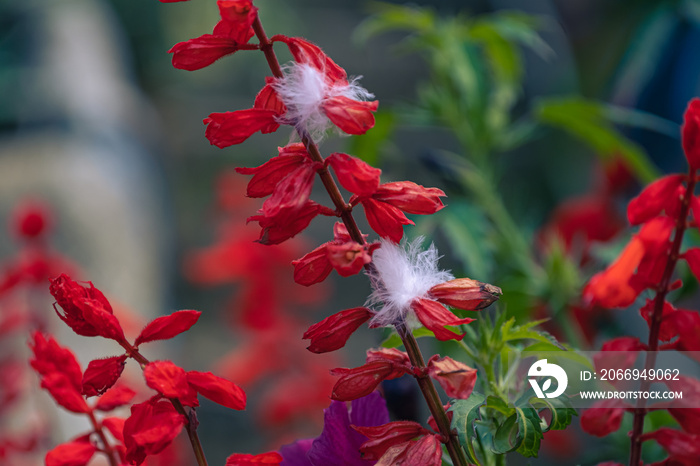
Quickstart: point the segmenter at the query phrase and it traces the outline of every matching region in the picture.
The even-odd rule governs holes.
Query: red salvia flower
[[[682,145],[689,164],[696,171],[700,166],[700,99],[695,98],[691,100],[684,115],[684,123],[682,127]]]
[[[178,413],[169,401],[159,400],[155,397],[143,403],[132,405],[131,410],[131,415],[126,421],[123,428],[124,444],[126,448],[126,458],[129,463],[139,465],[145,460],[146,456],[157,454],[167,447],[180,432],[186,421],[184,417]]]
[[[126,355],[116,356],[104,359],[99,359],[91,361],[86,369],[82,379],[82,394],[88,397],[97,395],[101,395],[114,385],[120,377],[125,366]]]
[[[309,351],[316,353],[323,353],[336,350],[344,347],[351,334],[360,326],[371,318],[372,312],[367,308],[359,307],[342,311],[331,316],[311,326],[303,335],[303,339],[307,340],[311,340],[311,345],[308,347]]]
[[[605,400],[597,402],[590,408],[585,410],[581,417],[581,426],[585,432],[598,437],[604,437],[619,429],[625,412],[632,409],[631,406],[619,400]]]
[[[48,452],[45,458],[45,466],[86,466],[98,449],[87,439],[79,439],[74,441],[69,442],[58,445]]]
[[[280,453],[274,452],[265,453],[256,455],[246,454],[233,454],[227,458],[225,466],[247,466],[268,465],[275,466],[280,465],[283,459]]]
[[[463,363],[446,356],[441,358],[436,354],[428,361],[428,372],[431,378],[435,379],[441,385],[448,397],[455,399],[467,399],[471,394],[475,385],[477,376],[477,370],[470,367]]]

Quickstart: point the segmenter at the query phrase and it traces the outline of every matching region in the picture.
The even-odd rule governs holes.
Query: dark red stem
[[[102,425],[97,420],[94,415],[94,412],[91,410],[87,413],[88,415],[94,431],[99,437],[103,447],[103,451],[107,457],[109,462],[110,466],[117,466],[120,464],[115,456],[115,451],[110,444],[107,439],[103,431]]]
[[[468,466],[466,457],[454,434],[452,434],[449,421],[433,383],[430,378],[417,376],[417,381],[431,413],[437,424],[441,434],[446,441],[447,450],[455,466]],[[356,243],[365,244],[364,238],[356,223],[352,214],[352,206],[345,201],[335,181],[329,171],[325,167],[318,170],[318,174],[350,236]],[[258,17],[257,16],[253,24],[253,29],[260,43],[260,48],[263,52],[273,75],[277,78],[282,78],[283,74],[279,62],[273,49],[273,45],[267,36]],[[414,335],[403,326],[397,326],[397,331],[401,338],[413,366],[420,372],[425,372],[425,363]],[[309,154],[314,161],[324,163],[324,159],[314,141],[298,128],[296,129]]]
[[[650,330],[648,342],[648,350],[645,362],[646,373],[655,367],[656,359],[656,353],[659,349],[659,335],[666,296],[670,290],[671,281],[679,255],[683,236],[688,224],[687,219],[690,209],[690,201],[693,195],[696,182],[695,170],[691,168],[688,177],[688,183],[682,201],[680,212],[676,221],[675,232],[665,268],[654,298],[653,313],[650,322]],[[631,433],[631,444],[629,466],[639,466],[641,459],[641,450],[642,444],[641,437],[643,433],[644,419],[647,413],[646,399],[640,398],[634,411],[633,427]],[[651,384],[650,378],[641,381],[640,390],[647,391]]]

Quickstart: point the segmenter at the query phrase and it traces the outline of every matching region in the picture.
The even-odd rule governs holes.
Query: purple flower
[[[300,440],[292,444],[283,446],[280,450],[283,459],[282,466],[367,466],[375,463],[371,461],[363,460],[359,451],[360,446],[367,441],[366,437],[352,429],[351,425],[364,426],[377,426],[390,422],[389,415],[385,401],[378,391],[352,401],[348,412],[348,406],[345,402],[333,401],[329,407],[324,412],[324,427],[321,435],[315,439],[308,439]]]

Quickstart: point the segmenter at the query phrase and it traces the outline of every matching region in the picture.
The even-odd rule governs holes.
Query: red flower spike
[[[123,433],[124,426],[126,419],[117,417],[109,417],[101,419],[101,425],[108,429],[111,434],[120,442],[123,443],[124,440]]]
[[[458,278],[433,286],[428,292],[430,296],[443,304],[463,310],[479,310],[489,306],[498,299],[503,292],[499,287],[467,278]]]
[[[700,166],[700,99],[694,98],[690,102],[684,115],[684,123],[681,130],[682,136],[682,146],[689,164],[696,171]]]
[[[352,428],[368,438],[369,440],[361,445],[360,450],[364,459],[372,461],[380,459],[390,447],[402,444],[422,435],[430,435],[430,432],[419,424],[412,421],[397,421],[377,426],[357,426],[353,425]]]
[[[370,196],[378,189],[380,181],[381,170],[373,167],[360,159],[343,153],[334,153],[326,158],[326,163],[332,167],[336,174],[341,185],[352,193],[361,196]]]
[[[45,458],[45,466],[85,466],[91,459],[97,450],[95,446],[88,441],[82,441],[78,440],[61,444],[57,446],[48,452]]]
[[[242,389],[233,383],[209,372],[191,371],[187,373],[187,381],[199,393],[213,402],[232,409],[239,410],[245,409],[246,403],[246,394]]]
[[[126,455],[127,462],[138,466],[145,460],[146,456],[158,454],[167,447],[180,432],[185,423],[185,417],[177,413],[175,409],[169,401],[152,399],[143,403],[131,406],[131,415],[125,422],[123,430],[124,444],[127,450]]]
[[[60,405],[70,411],[76,413],[88,413],[90,409],[80,392],[71,382],[66,376],[60,373],[52,373],[42,378],[41,387],[48,390],[54,400]]]
[[[384,380],[395,378],[406,373],[392,363],[387,361],[375,361],[353,369],[339,368],[331,370],[331,375],[340,376],[333,388],[331,399],[339,401],[350,401],[370,394]],[[402,374],[394,376],[397,372]]]
[[[391,466],[399,464],[403,466],[442,466],[442,449],[440,439],[435,435],[431,434],[424,436],[417,440],[390,447],[374,466]]]
[[[472,392],[477,378],[477,370],[470,367],[463,363],[454,360],[448,357],[438,358],[437,354],[428,361],[428,372],[431,378],[437,380],[449,398],[468,399]]]
[[[445,329],[446,325],[454,326],[458,325],[467,324],[475,320],[471,318],[458,318],[438,302],[426,299],[416,299],[411,304],[411,308],[415,313],[420,322],[428,329],[432,331],[437,339],[441,341],[445,341],[453,339],[457,340],[461,340],[464,336]]]
[[[135,341],[134,345],[138,347],[142,343],[160,340],[166,340],[174,337],[190,329],[199,319],[201,312],[193,310],[179,310],[167,316],[159,317],[147,324]]]
[[[605,308],[626,307],[633,303],[641,291],[630,283],[633,274],[644,256],[644,246],[642,241],[634,235],[628,244],[614,263],[609,266],[606,270],[593,276],[584,289],[583,294],[593,304],[597,304]]]
[[[581,426],[583,430],[591,435],[599,437],[604,437],[619,429],[625,412],[630,406],[618,400],[605,400],[596,403],[589,409],[585,410],[581,417]]]
[[[328,257],[328,253],[327,249],[328,243],[325,243],[299,259],[292,261],[294,268],[294,281],[299,284],[305,286],[309,286],[313,284],[321,282],[326,279],[333,269]]]
[[[383,202],[379,202],[372,199],[364,199],[362,202],[368,222],[371,228],[380,236],[388,239],[395,243],[399,243],[403,235],[403,225],[414,225],[414,222],[408,219],[401,210],[393,206]]]
[[[269,452],[257,455],[245,454],[233,454],[227,458],[225,466],[245,466],[268,465],[280,465],[284,458],[277,452]]]
[[[181,368],[169,361],[155,361],[146,365],[143,372],[147,385],[167,398],[178,398],[184,405],[191,406],[199,406],[195,390],[188,383],[187,373]]]
[[[273,110],[252,108],[232,112],[216,113],[212,113],[203,121],[207,126],[205,133],[205,137],[209,140],[212,145],[223,148],[242,143],[256,132],[261,131],[265,134],[275,130],[270,130],[274,125],[279,114]]]
[[[82,394],[89,397],[103,394],[117,382],[125,366],[126,355],[125,355],[90,361],[82,379]]]
[[[90,288],[85,287],[71,280],[67,275],[63,274],[51,280],[50,291],[56,300],[58,305],[63,309],[63,315],[55,308],[58,316],[79,335],[86,336],[101,336],[119,341],[124,339],[123,332],[117,319],[113,315],[112,307],[102,293],[89,281]]]
[[[692,464],[697,462],[697,458],[700,454],[700,438],[696,435],[689,434],[685,432],[664,427],[652,432],[641,435],[641,441],[654,440],[666,450],[672,458],[681,461],[690,461]]]
[[[350,335],[354,332],[365,322],[371,318],[371,311],[363,306],[342,311],[331,316],[311,326],[304,334],[302,339],[311,341],[310,345],[307,349],[314,353],[323,353],[333,351],[344,347]]]
[[[95,407],[96,410],[106,412],[128,404],[133,399],[136,394],[134,390],[122,385],[118,385],[106,391],[99,399]]]
[[[279,155],[271,159],[262,165],[254,168],[236,168],[236,172],[245,175],[253,175],[252,179],[248,183],[246,195],[253,198],[258,198],[265,197],[273,193],[278,184],[291,173],[304,163],[306,156],[301,154],[295,154],[293,155]]]
[[[627,210],[628,219],[631,225],[639,225],[657,216],[665,209],[667,210],[678,200],[676,196],[678,188],[686,177],[678,174],[663,177],[655,181],[649,185],[636,197],[629,202]]]
[[[355,135],[360,135],[364,134],[375,125],[375,119],[373,114],[378,108],[378,101],[359,101],[343,96],[336,96],[324,100],[321,108],[330,121],[345,133]]]
[[[380,186],[372,197],[374,200],[385,202],[394,206],[407,213],[427,215],[433,214],[445,207],[440,198],[447,196],[443,191],[437,188],[427,188],[409,181],[387,183]]]
[[[326,79],[332,83],[347,81],[347,75],[344,69],[339,66],[316,45],[301,38],[295,37],[289,37],[282,35],[276,35],[271,38],[272,41],[277,41],[284,42],[288,47],[296,62],[300,64],[309,64],[325,75]]]
[[[75,356],[69,349],[61,347],[52,336],[46,337],[39,332],[34,332],[30,346],[34,354],[34,359],[30,360],[30,364],[35,371],[43,377],[58,373],[62,375],[68,379],[73,387],[79,392],[81,388],[81,383],[83,375],[82,370]]]

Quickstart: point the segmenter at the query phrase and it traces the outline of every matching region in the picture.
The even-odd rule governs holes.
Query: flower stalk
[[[645,371],[647,372],[654,368],[656,363],[656,352],[659,348],[659,338],[665,300],[670,288],[672,276],[679,257],[680,249],[685,231],[688,226],[687,218],[690,211],[690,201],[693,197],[696,181],[696,169],[690,166],[687,178],[688,182],[682,198],[680,210],[675,225],[675,233],[662,278],[656,292],[654,299],[653,313],[650,322],[650,331],[648,341],[648,348],[645,361]],[[631,443],[629,465],[636,466],[640,463],[641,457],[642,437],[645,417],[647,413],[646,404],[646,399],[640,398],[634,410],[633,427],[631,433]],[[652,381],[642,379],[640,391],[648,391]]]
[[[416,378],[424,398],[445,442],[449,454],[455,466],[467,466],[466,458],[456,438],[451,432],[449,420],[434,386],[428,377],[417,377]],[[362,246],[366,243],[352,215],[352,206],[345,201],[336,183],[326,166],[317,170],[318,174],[336,209],[337,214],[343,222],[351,238]],[[267,36],[258,15],[253,23],[253,29],[273,75],[277,78],[283,78],[282,70],[273,48],[272,43]],[[412,333],[404,326],[400,325],[395,328],[401,338],[409,358],[417,373],[426,372],[426,366],[422,354]],[[323,163],[325,161],[316,144],[303,130],[297,127],[296,130],[313,161]],[[369,263],[365,267],[370,270],[373,264]]]

